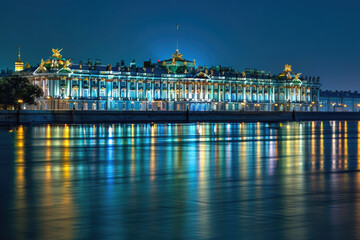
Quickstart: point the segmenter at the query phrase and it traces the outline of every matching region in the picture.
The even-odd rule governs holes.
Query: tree
[[[33,84],[26,78],[18,76],[14,76],[6,78],[0,81],[0,106],[1,104],[5,110],[8,106],[12,106],[16,109],[20,109],[22,103],[31,104],[35,104],[35,100],[43,96],[43,90],[38,86]]]

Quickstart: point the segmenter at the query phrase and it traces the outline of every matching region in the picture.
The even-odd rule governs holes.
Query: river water
[[[47,125],[21,126],[14,128],[1,127],[0,132],[0,239],[210,239],[360,239],[360,122],[353,121],[333,122],[314,122],[215,124],[200,123],[186,124]]]

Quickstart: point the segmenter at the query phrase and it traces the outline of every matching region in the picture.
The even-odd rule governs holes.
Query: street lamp
[[[23,100],[22,99],[18,99],[18,101],[17,101],[19,104],[19,111],[21,108],[21,104],[22,106]]]

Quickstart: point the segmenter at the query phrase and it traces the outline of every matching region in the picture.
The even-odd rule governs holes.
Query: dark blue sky
[[[47,1],[31,1],[19,0],[2,2],[0,8],[0,68],[13,68],[13,64],[17,57],[17,46],[21,44],[23,61],[34,65],[51,55],[51,48],[63,48],[62,55],[67,58],[71,58],[76,62],[90,58],[100,58],[104,64],[114,64],[122,59],[128,63],[134,57],[139,64],[148,59],[154,60],[169,58],[176,48],[176,23],[180,23],[180,51],[189,60],[196,59],[197,65],[218,65],[231,66],[239,70],[249,67],[267,70],[276,73],[282,72],[284,64],[292,64],[294,71],[309,75],[320,76],[324,89],[353,90],[360,90],[360,0],[328,1],[273,1],[263,0],[241,1],[169,1]]]

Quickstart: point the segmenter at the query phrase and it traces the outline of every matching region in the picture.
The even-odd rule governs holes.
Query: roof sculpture
[[[292,66],[288,64],[285,64],[285,66],[283,72],[278,75],[277,78],[278,79],[288,80],[292,80],[293,85],[301,85],[302,83],[302,82],[299,78],[301,74],[302,73],[299,73],[295,74],[292,70],[291,68]]]
[[[56,49],[52,49],[53,54],[52,55],[49,59],[45,61],[42,58],[41,61],[39,68],[34,72],[37,73],[55,72],[60,73],[70,73],[72,72],[70,68],[72,64],[70,59],[67,60],[59,53],[63,50]]]

